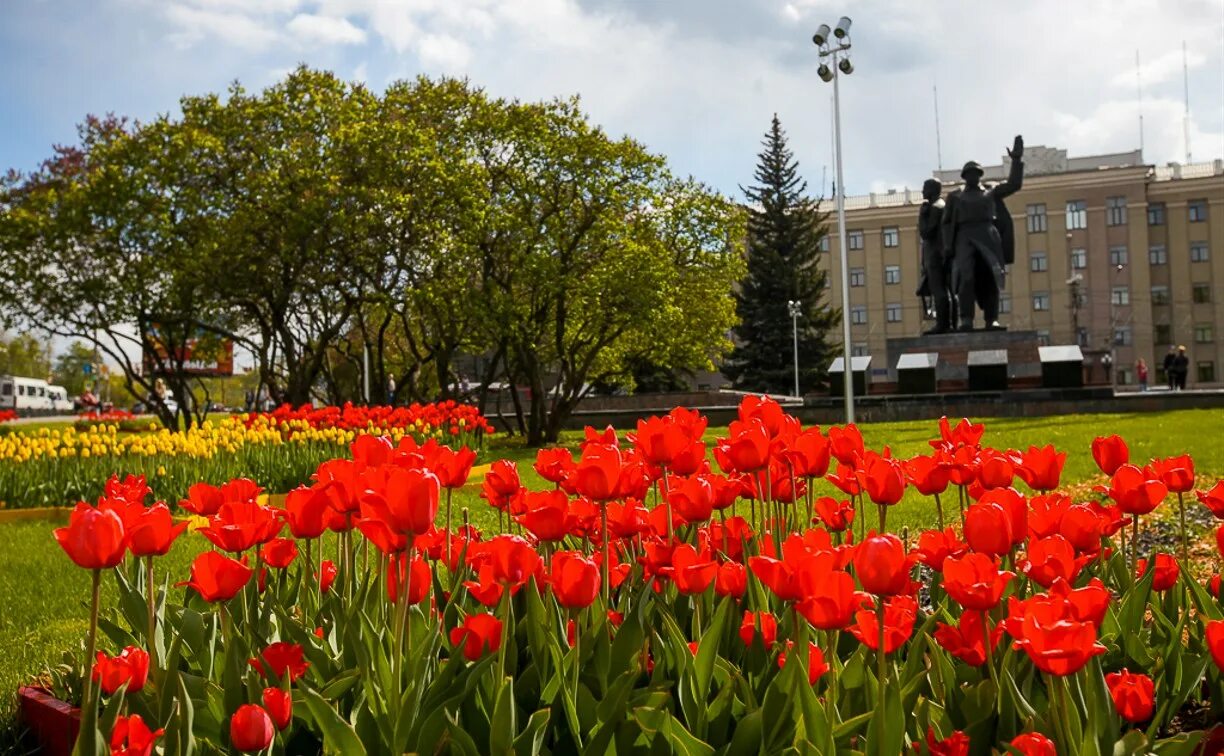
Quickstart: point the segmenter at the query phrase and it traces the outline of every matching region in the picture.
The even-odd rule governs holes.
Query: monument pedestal
[[[983,331],[976,331],[887,339],[887,351],[888,381],[898,382],[897,364],[902,355],[936,353],[935,371],[937,382],[942,385],[941,390],[968,388],[970,379],[969,353],[1000,350],[1006,352],[1006,376],[1008,385],[1013,388],[1027,386],[1037,387],[1041,385],[1042,371],[1037,331]]]

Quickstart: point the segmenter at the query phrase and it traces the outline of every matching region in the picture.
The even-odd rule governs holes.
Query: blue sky
[[[1192,154],[1195,161],[1224,157],[1224,0],[1024,0],[960,2],[781,0],[2,0],[0,18],[0,168],[32,169],[55,143],[71,142],[84,114],[109,112],[141,118],[175,110],[181,94],[220,91],[236,78],[249,88],[265,87],[300,62],[381,88],[393,80],[422,73],[464,75],[498,95],[531,99],[579,94],[592,118],[614,134],[629,133],[668,157],[673,168],[732,194],[750,178],[759,141],[773,112],[778,111],[814,193],[819,194],[830,157],[831,87],[818,81],[811,33],[820,22],[852,15],[855,73],[842,82],[847,189],[853,193],[919,184],[936,166],[932,85],[939,87],[943,163],[998,162],[1013,134],[1021,131],[1029,143],[1066,147],[1076,154],[1130,150],[1139,146],[1135,50],[1141,53],[1147,160],[1158,163],[1184,159],[1181,40],[1189,49]]]

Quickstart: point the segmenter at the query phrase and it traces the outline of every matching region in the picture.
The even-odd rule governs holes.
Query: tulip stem
[[[664,501],[667,520],[666,529],[669,547],[671,546],[674,540],[674,528],[667,476],[667,469],[665,465],[661,465],[661,478],[660,483],[661,493],[661,497]]]
[[[156,624],[154,570],[153,556],[146,556],[146,582],[147,604],[148,633],[147,644],[152,668],[156,674],[157,665]]]
[[[1183,494],[1180,490],[1177,494],[1178,501],[1181,535],[1182,568],[1189,572],[1190,566],[1188,558],[1188,541]]]
[[[1139,515],[1135,513],[1132,523],[1132,574],[1138,571],[1139,533]]]
[[[935,493],[934,498],[936,506],[938,527],[941,532],[944,528],[941,498],[939,493]]]
[[[885,704],[885,687],[887,675],[885,645],[885,607],[883,597],[877,595],[878,644],[877,654],[878,666],[878,703],[881,715],[877,717],[879,724],[877,736],[877,746],[874,750],[881,752],[885,738],[884,732],[886,717],[882,715]]]
[[[603,553],[602,576],[602,597],[605,611],[610,609],[610,554],[608,530],[607,501],[601,501],[600,505],[602,533],[602,549]],[[670,524],[670,511],[668,515]]]
[[[93,681],[92,668],[95,662],[99,606],[101,569],[93,569],[92,574],[92,593],[90,615],[90,628],[87,640],[85,663],[85,677],[86,683],[85,694],[82,707],[85,712],[91,712],[95,695],[95,687]]]
[[[988,612],[982,611],[982,627],[984,646],[984,663],[987,668],[989,677],[995,688],[995,694],[1001,706],[1001,693],[998,676],[993,663],[993,651]]]

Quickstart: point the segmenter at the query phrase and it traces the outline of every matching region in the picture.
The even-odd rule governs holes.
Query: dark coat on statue
[[[998,289],[1003,291],[1005,280],[1005,265],[1014,263],[1015,255],[1014,226],[1003,200],[1021,189],[1023,177],[1023,161],[1013,159],[1007,181],[998,184],[988,190],[955,190],[948,195],[942,218],[942,234],[944,254],[950,259],[971,257],[976,250],[991,270]],[[953,276],[957,271],[953,265]],[[957,289],[954,281],[952,288]]]

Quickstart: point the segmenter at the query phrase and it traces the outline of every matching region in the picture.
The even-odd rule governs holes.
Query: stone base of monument
[[[991,384],[996,389],[1041,386],[1042,370],[1037,332],[1029,330],[991,331],[978,331],[896,338],[887,339],[887,382],[899,383],[898,362],[905,354],[936,354],[935,374],[939,392],[970,389],[970,354],[978,352],[1004,352],[1006,366],[1001,368],[999,360],[993,361]],[[998,379],[1001,370],[1007,382],[1000,387]]]

